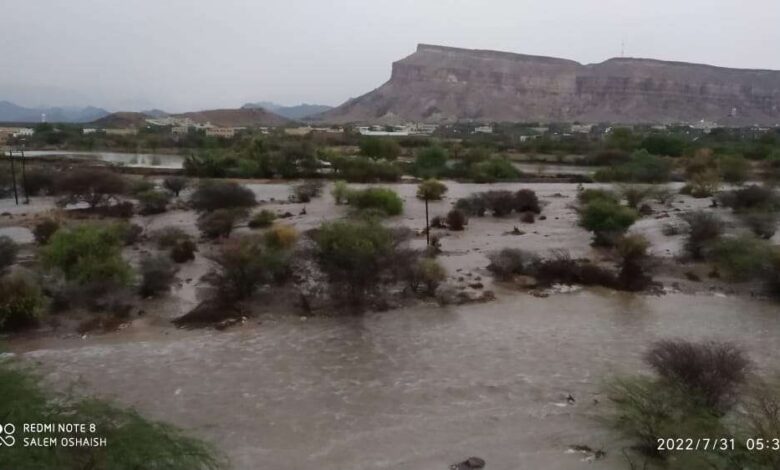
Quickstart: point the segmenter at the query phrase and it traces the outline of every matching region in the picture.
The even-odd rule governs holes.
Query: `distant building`
[[[226,128],[220,127],[210,127],[205,129],[206,135],[211,137],[228,138],[233,138],[236,134],[236,132],[241,128],[234,128],[230,127]]]
[[[171,134],[178,137],[182,136],[186,136],[189,132],[189,127],[187,126],[173,126],[171,130]]]
[[[589,134],[593,128],[594,126],[590,124],[575,124],[571,126],[571,133],[578,134]]]
[[[83,128],[82,131],[83,135],[86,135],[93,134],[99,131],[99,129],[95,128]]]
[[[370,127],[365,126],[355,128],[361,135],[368,136],[406,136],[410,135],[410,131],[405,126],[372,126]]]
[[[18,137],[31,136],[34,134],[34,130],[31,128],[7,127],[2,127],[0,130],[0,142],[4,142],[8,141],[11,137]]]
[[[493,132],[493,127],[489,125],[485,125],[483,126],[479,126],[474,129],[473,133],[492,134]]]
[[[104,129],[104,131],[107,135],[126,136],[133,135],[137,135],[138,131],[136,128],[119,128],[117,129]]]

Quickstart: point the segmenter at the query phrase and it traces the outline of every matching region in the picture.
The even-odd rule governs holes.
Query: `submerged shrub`
[[[644,262],[648,255],[649,242],[643,235],[627,235],[620,238],[616,246],[618,253],[621,258],[620,271],[618,279],[624,290],[637,291],[646,288],[651,281],[650,277],[646,274],[645,269]]]
[[[769,245],[762,240],[747,236],[737,238],[723,238],[712,245],[709,256],[721,270],[735,280],[746,280],[758,278],[768,271],[768,263],[771,259]]]
[[[281,224],[273,227],[265,234],[265,241],[268,246],[279,249],[289,249],[295,244],[299,236],[298,232],[293,226]]]
[[[447,226],[450,230],[457,231],[463,231],[468,222],[467,217],[463,211],[459,209],[454,209],[447,213],[446,222]]]
[[[154,232],[153,237],[157,241],[157,246],[161,249],[165,249],[173,247],[182,240],[192,240],[191,236],[180,228],[173,226],[169,226]]]
[[[534,267],[540,260],[538,256],[532,253],[521,249],[511,248],[505,248],[497,252],[490,253],[488,256],[490,263],[487,268],[492,273],[499,279],[504,280],[508,280],[514,275],[534,275]]]
[[[537,214],[541,213],[541,209],[537,195],[533,190],[527,189],[519,189],[514,195],[514,210],[519,213],[524,212],[531,212]]]
[[[307,203],[311,201],[311,199],[318,197],[321,193],[323,185],[321,181],[317,180],[311,180],[300,184],[293,186],[291,190],[290,201],[298,203]]]
[[[192,239],[180,239],[171,246],[169,254],[172,260],[177,263],[184,263],[195,259],[195,253],[197,250],[197,245]]]
[[[19,250],[17,245],[9,236],[0,236],[0,274],[16,262],[17,255]]]
[[[618,196],[612,191],[604,189],[589,188],[583,190],[578,193],[578,201],[583,204],[586,204],[598,199],[601,200],[606,200],[618,204],[620,201]]]
[[[469,216],[478,216],[480,217],[484,216],[488,208],[486,200],[483,196],[484,193],[476,193],[464,198],[458,199],[456,203],[455,208],[462,211]]]
[[[403,200],[392,189],[376,187],[377,188],[368,188],[361,190],[351,191],[348,196],[348,201],[349,205],[361,210],[372,209],[376,209],[383,212],[387,215],[400,215],[403,211]]]
[[[495,217],[502,217],[510,214],[513,210],[515,206],[515,197],[510,191],[502,190],[495,190],[482,193],[482,197],[485,201],[486,205]]]
[[[18,273],[0,277],[0,331],[10,331],[35,326],[42,315],[45,304],[45,299],[38,285],[28,277]]]
[[[136,197],[141,205],[140,213],[144,215],[160,214],[167,210],[167,206],[170,201],[170,194],[162,191],[152,189],[152,190],[145,191],[138,193]]]
[[[252,216],[248,224],[249,227],[254,229],[257,228],[266,228],[271,226],[276,218],[276,214],[266,209],[264,209]]]
[[[33,230],[33,234],[36,241],[39,245],[43,245],[47,244],[52,235],[60,228],[59,222],[50,218],[45,218],[36,224]]]
[[[635,210],[622,206],[606,199],[596,199],[588,203],[583,209],[580,214],[580,225],[586,229],[594,233],[594,244],[598,246],[612,246],[617,237],[622,234],[634,223],[638,216]]]
[[[340,180],[333,183],[333,187],[331,190],[331,194],[336,204],[339,205],[347,203],[349,191],[349,187],[345,181]]]
[[[732,208],[735,212],[756,210],[769,211],[780,209],[780,201],[774,191],[770,187],[754,185],[750,185],[743,188],[731,191],[727,191],[719,194],[719,200],[724,206]]]
[[[425,291],[428,295],[433,295],[439,285],[446,280],[447,272],[439,262],[432,258],[421,258],[415,262],[410,269],[408,282],[413,292],[417,292],[422,285]]]
[[[242,300],[251,296],[261,285],[284,279],[289,275],[289,256],[285,251],[266,246],[261,238],[256,236],[244,236],[226,242],[212,259],[216,265],[216,270],[209,279],[209,283],[217,289],[217,296],[226,301]]]
[[[41,255],[44,265],[50,268],[57,268],[63,273],[66,279],[74,281],[82,285],[93,282],[115,282],[119,284],[127,284],[133,275],[129,265],[121,256],[121,249],[123,242],[121,231],[116,225],[97,225],[85,224],[69,228],[58,230],[51,238],[48,244],[41,249]]]
[[[681,218],[688,224],[687,236],[685,241],[684,248],[693,259],[699,260],[703,259],[705,249],[720,238],[724,229],[722,221],[713,213],[701,211],[698,211],[686,214]]]
[[[189,181],[187,178],[179,176],[168,176],[163,179],[163,187],[169,191],[174,194],[175,198],[179,196],[181,192],[189,186]]]
[[[201,183],[191,196],[190,203],[195,210],[202,211],[213,211],[219,209],[232,209],[253,207],[256,203],[255,194],[249,189],[234,182],[211,181],[207,180]]]
[[[206,213],[199,217],[197,224],[198,228],[205,238],[212,239],[223,237],[229,237],[239,220],[245,217],[246,213],[242,210],[230,209],[216,209],[216,210]]]
[[[155,257],[146,257],[141,260],[139,270],[141,277],[141,283],[139,287],[139,293],[144,297],[150,297],[165,293],[170,290],[171,285],[175,279],[176,268],[172,262],[167,258]]]
[[[758,237],[765,240],[771,239],[776,232],[778,223],[778,214],[775,212],[770,212],[753,211],[749,212],[743,213],[740,216],[744,224]]]

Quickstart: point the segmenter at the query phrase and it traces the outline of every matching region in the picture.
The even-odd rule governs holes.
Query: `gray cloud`
[[[563,57],[585,62],[598,62],[620,54],[621,41],[625,41],[626,55],[708,63],[721,66],[780,69],[780,3],[776,0],[458,0],[395,0],[391,2],[363,0],[291,0],[281,1],[219,0],[4,0],[0,22],[0,97],[27,105],[48,104],[57,105],[90,104],[117,109],[158,107],[175,111],[217,107],[236,107],[247,101],[270,100],[288,104],[303,102],[337,104],[381,85],[389,76],[391,62],[412,53],[419,42]]]

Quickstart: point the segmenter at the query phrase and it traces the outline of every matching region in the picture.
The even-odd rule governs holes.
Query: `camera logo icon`
[[[11,423],[6,424],[0,424],[0,447],[12,447],[15,443],[15,438],[13,435],[15,432],[15,425]]]

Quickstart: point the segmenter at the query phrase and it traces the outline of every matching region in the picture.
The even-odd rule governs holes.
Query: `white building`
[[[242,128],[236,128],[230,127],[226,128],[218,127],[209,127],[205,129],[206,135],[212,137],[229,138],[233,138],[238,130]]]
[[[493,134],[493,127],[489,125],[485,125],[483,126],[479,126],[474,129],[473,133]]]

